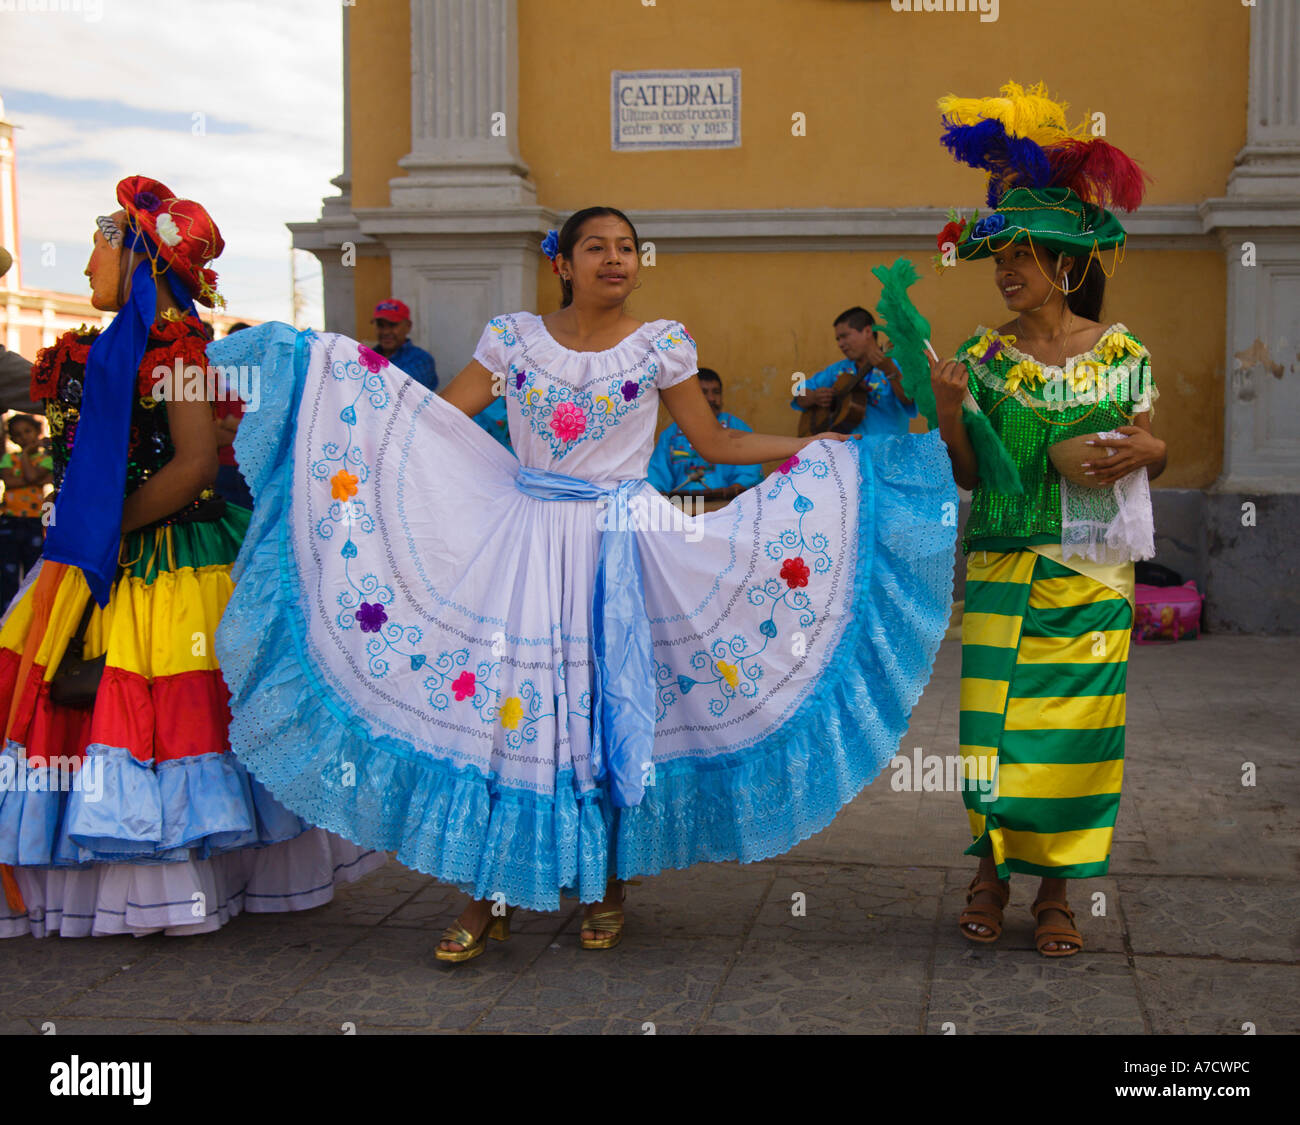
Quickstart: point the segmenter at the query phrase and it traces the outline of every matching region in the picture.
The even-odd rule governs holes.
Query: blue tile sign
[[[614,151],[721,148],[740,147],[741,73],[738,69],[612,72],[611,95],[612,147]]]

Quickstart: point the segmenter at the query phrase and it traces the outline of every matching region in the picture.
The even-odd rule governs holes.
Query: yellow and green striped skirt
[[[1083,563],[1077,570],[1063,564],[1059,547],[1001,552],[976,550],[969,555],[963,626],[960,739],[966,778],[962,792],[975,841],[965,854],[994,857],[1000,879],[1017,872],[1055,878],[1084,878],[1106,874],[1120,797],[1125,744],[1127,660],[1132,622],[1133,564],[1106,567]]]

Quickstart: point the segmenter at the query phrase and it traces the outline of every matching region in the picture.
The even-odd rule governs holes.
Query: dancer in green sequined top
[[[1098,487],[1068,484],[1066,501],[1129,517],[1143,505],[1150,529],[1149,499],[1137,475],[1157,476],[1165,467],[1166,447],[1150,430],[1155,391],[1147,349],[1124,324],[1101,318],[1106,277],[1100,252],[1123,247],[1122,225],[1098,201],[1117,202],[1105,179],[1084,173],[1093,159],[1137,182],[1122,194],[1129,210],[1141,199],[1141,172],[1117,150],[1094,151],[1045,118],[1043,91],[1009,87],[988,105],[947,99],[947,143],[962,159],[991,171],[996,210],[978,222],[952,225],[941,237],[960,260],[992,257],[995,283],[1011,317],[993,330],[979,329],[948,362],[931,362],[939,424],[958,484],[972,491],[972,508],[963,543],[968,555],[959,740],[967,777],[964,795],[979,865],[958,924],[968,940],[992,943],[1000,934],[1013,871],[1041,878],[1033,906],[1038,952],[1050,957],[1071,956],[1084,948],[1066,898],[1066,880],[1106,874],[1121,788],[1125,739],[1127,655],[1133,616],[1133,557],[1147,557],[1144,549],[1109,533],[1124,520],[1101,525],[1100,547],[1085,558],[1063,549],[1063,482],[1048,450],[1063,440],[1094,434],[1084,472]],[[1005,495],[988,488],[961,416],[972,403],[988,418],[1018,469],[1023,492]],[[1068,161],[1048,147],[1037,161],[1023,157],[1025,149],[1057,135]],[[1050,168],[1052,183],[1032,180]]]

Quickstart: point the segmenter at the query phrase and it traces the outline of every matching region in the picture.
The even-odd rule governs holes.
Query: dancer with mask
[[[32,369],[32,395],[46,404],[57,494],[37,574],[0,627],[0,713],[7,727],[0,767],[0,861],[5,893],[0,935],[194,934],[214,930],[241,911],[294,911],[329,901],[336,883],[358,877],[386,858],[311,827],[276,802],[229,753],[227,694],[212,639],[231,590],[230,572],[250,516],[247,510],[219,499],[211,488],[218,467],[205,352],[210,335],[194,304],[218,300],[209,263],[224,249],[221,234],[204,208],[151,179],[133,175],[117,185],[118,211],[97,220],[88,273],[94,307],[117,314],[106,331],[70,331],[41,353]]]

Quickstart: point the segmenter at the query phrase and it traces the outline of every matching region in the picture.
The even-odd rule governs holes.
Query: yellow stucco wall
[[[542,205],[565,211],[598,202],[638,210],[925,206],[983,206],[983,176],[956,165],[939,146],[938,96],[992,94],[1009,77],[1047,82],[1074,110],[1105,112],[1108,138],[1138,158],[1154,178],[1148,202],[1192,204],[1223,194],[1235,154],[1245,142],[1250,9],[1233,3],[1188,5],[1182,0],[1091,0],[1001,0],[1000,20],[984,25],[971,13],[894,13],[886,0],[664,0],[602,4],[594,22],[590,0],[519,0],[519,139]],[[879,290],[868,270],[895,254],[784,253],[674,254],[661,251],[629,307],[634,316],[681,318],[701,343],[701,363],[718,368],[727,384],[727,407],[760,428],[793,433],[796,419],[786,406],[791,371],[812,372],[838,358],[829,321],[852,303],[873,306]],[[1161,486],[1196,487],[1210,485],[1221,470],[1226,267],[1218,252],[1133,251],[1111,284],[1105,316],[1125,322],[1149,344],[1161,392],[1155,428],[1170,444],[1170,465]],[[739,149],[624,153],[610,151],[610,70],[724,68],[742,69],[742,145]],[[351,10],[353,197],[357,207],[383,206],[409,141],[409,39],[406,0],[369,0]],[[975,262],[936,277],[924,251],[910,251],[924,280],[913,294],[934,325],[937,346],[950,352],[977,322],[1004,318],[986,265]],[[387,286],[387,259],[360,259],[357,280],[358,332]],[[539,262],[539,312],[557,307],[559,294],[548,261]],[[791,114],[807,114],[807,137],[791,136]],[[1158,64],[1142,63],[1144,49],[1160,44]]]
[[[404,174],[397,162],[410,151],[411,93],[410,9],[408,0],[367,0],[349,8],[349,77],[352,202],[355,208],[385,207],[390,203],[389,181]],[[375,304],[390,295],[390,270],[388,257],[357,257],[355,297],[357,333],[363,339],[370,338],[370,316]]]
[[[1222,193],[1236,153],[1245,142],[1249,10],[1238,3],[1187,4],[1185,0],[1001,0],[999,21],[983,25],[973,13],[895,13],[886,0],[660,0],[651,8],[634,1],[601,4],[597,22],[590,0],[519,0],[521,148],[545,205],[571,210],[598,201],[629,208],[728,208],[974,205],[982,194],[978,173],[957,167],[940,146],[936,99],[946,93],[992,96],[1006,80],[1044,81],[1077,112],[1104,111],[1108,138],[1140,158],[1156,177],[1152,202],[1190,202]],[[742,69],[742,147],[722,150],[614,153],[610,150],[610,70],[729,68]],[[791,114],[807,114],[807,137],[791,136]]]

